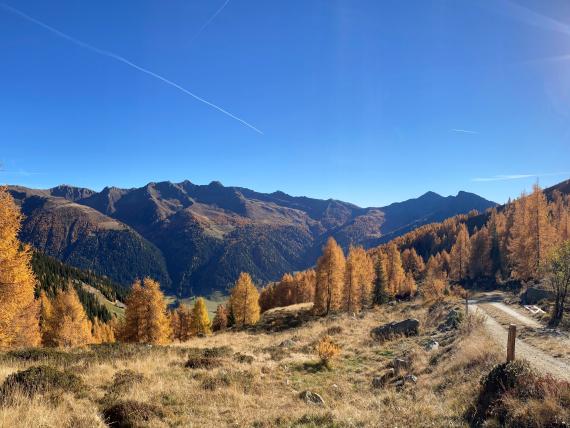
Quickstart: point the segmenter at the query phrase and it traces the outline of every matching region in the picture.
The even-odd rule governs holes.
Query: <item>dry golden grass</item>
[[[107,406],[126,399],[160,406],[164,415],[147,422],[149,426],[206,426],[261,427],[326,426],[349,427],[382,426],[468,426],[463,416],[474,401],[481,376],[498,360],[499,351],[477,326],[467,332],[459,330],[445,333],[437,332],[436,327],[452,305],[448,302],[441,303],[429,313],[427,307],[412,302],[370,311],[357,318],[345,315],[314,320],[301,327],[277,333],[251,332],[227,332],[204,338],[196,338],[186,343],[146,351],[144,346],[138,352],[106,358],[104,348],[84,351],[69,361],[47,360],[43,363],[63,367],[80,376],[88,390],[79,396],[65,394],[57,400],[19,397],[13,405],[0,407],[0,426],[71,426],[94,427],[105,426],[100,412]],[[398,338],[380,344],[371,338],[370,329],[384,323],[414,316],[422,321],[422,331],[419,337]],[[379,389],[372,388],[372,378],[380,374],[396,356],[408,358],[411,364],[406,373],[417,375],[417,384],[407,383],[400,389],[392,385]],[[332,370],[320,369],[314,346],[329,333],[341,350]],[[188,356],[200,353],[190,348],[201,348],[203,355],[215,355],[222,364],[209,370],[185,368]],[[0,357],[0,383],[11,373],[40,363]],[[308,404],[298,398],[305,389],[322,395],[325,406]],[[441,343],[437,351],[427,352],[423,346],[430,337]],[[141,374],[130,384],[126,370]],[[117,387],[117,373],[121,373],[121,387]],[[293,340],[288,346],[279,346],[286,339]],[[207,348],[232,348],[223,352]]]

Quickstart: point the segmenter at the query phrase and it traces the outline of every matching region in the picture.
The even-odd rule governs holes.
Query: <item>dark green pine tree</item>
[[[386,291],[387,284],[387,280],[386,273],[384,269],[384,265],[381,254],[377,258],[375,266],[374,290],[373,295],[373,305],[380,305],[385,303],[389,300],[388,295]]]

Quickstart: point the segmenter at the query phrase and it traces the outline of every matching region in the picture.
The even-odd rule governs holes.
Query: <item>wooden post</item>
[[[507,353],[507,362],[510,362],[515,360],[515,353],[516,331],[516,325],[512,324],[510,324],[508,332]]]

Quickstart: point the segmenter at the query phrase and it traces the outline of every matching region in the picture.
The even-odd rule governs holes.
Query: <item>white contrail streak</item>
[[[104,56],[114,59],[155,78],[177,89],[203,103],[215,109],[233,119],[239,122],[262,135],[263,132],[251,124],[222,108],[193,93],[185,88],[166,78],[134,63],[121,56],[110,51],[101,49],[68,35],[20,11],[4,3],[0,3],[0,7],[29,21],[78,46]]]
[[[471,181],[476,182],[483,182],[506,181],[533,178],[545,177],[566,175],[570,174],[570,172],[565,172],[544,173],[532,174],[518,174],[502,175],[498,175],[490,177],[480,177],[472,179]]]
[[[199,36],[214,20],[219,14],[223,11],[230,1],[231,0],[226,0],[215,12],[202,26],[195,35],[192,40]]]

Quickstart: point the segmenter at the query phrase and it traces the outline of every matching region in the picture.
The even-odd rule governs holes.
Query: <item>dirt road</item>
[[[491,315],[478,305],[478,303],[488,303],[504,312],[522,324],[534,328],[542,328],[542,325],[535,320],[518,312],[499,301],[497,297],[493,296],[484,296],[482,299],[469,300],[469,307],[486,315],[485,325],[491,337],[506,351],[506,346],[508,334],[507,330],[496,320]],[[570,364],[555,358],[548,353],[517,338],[516,343],[516,359],[527,359],[534,368],[544,373],[550,374],[557,378],[570,381]]]

